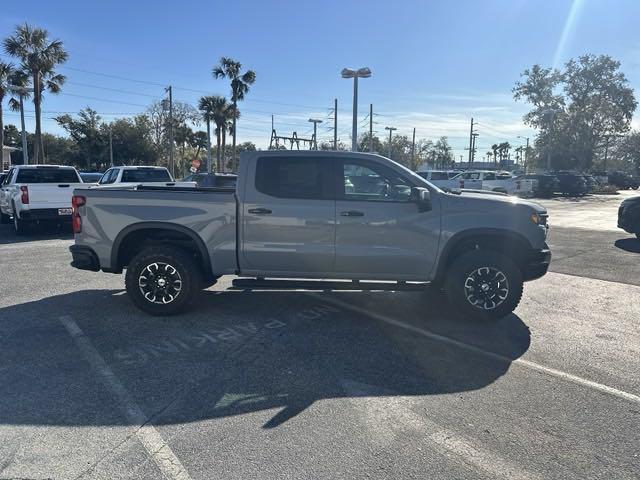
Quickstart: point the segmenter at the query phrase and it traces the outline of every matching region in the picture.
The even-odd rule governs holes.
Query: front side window
[[[116,169],[109,169],[104,173],[99,182],[99,184],[109,184],[114,182],[117,175],[118,170]]]
[[[405,179],[391,169],[388,169],[381,166],[362,162],[352,161],[345,161],[342,165],[343,189],[341,197],[346,200],[408,202],[411,197],[411,189],[412,185]]]
[[[317,199],[332,199],[331,184],[331,160],[324,158],[286,157],[268,157],[258,158],[256,170],[256,189],[260,192],[270,196],[282,198]]]
[[[483,180],[495,180],[496,178],[495,174],[493,173],[486,173],[485,172]]]

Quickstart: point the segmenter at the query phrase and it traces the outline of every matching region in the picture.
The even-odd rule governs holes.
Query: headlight
[[[535,225],[539,225],[546,226],[547,224],[548,215],[546,213],[544,214],[537,213],[533,213],[530,215],[530,219]]]

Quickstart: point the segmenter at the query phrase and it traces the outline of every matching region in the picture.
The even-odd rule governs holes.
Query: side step
[[[302,280],[251,278],[241,278],[232,280],[232,287],[239,289],[274,290],[285,290],[289,289],[302,290],[329,291],[351,290],[362,291],[422,291],[430,284],[426,282],[394,282],[350,281]]]

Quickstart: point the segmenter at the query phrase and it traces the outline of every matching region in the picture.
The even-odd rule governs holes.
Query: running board
[[[351,281],[298,280],[268,279],[246,278],[241,278],[232,280],[232,287],[240,289],[273,290],[297,290],[336,291],[344,290],[371,291],[423,291],[429,284],[425,282],[391,282]]]

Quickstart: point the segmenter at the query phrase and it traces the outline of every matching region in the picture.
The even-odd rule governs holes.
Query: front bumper
[[[79,245],[71,245],[69,249],[72,255],[72,259],[71,266],[83,270],[95,271],[96,272],[100,270],[100,263],[98,258],[94,251],[90,247]]]
[[[618,213],[618,219],[617,226],[627,232],[631,234],[640,233],[640,208],[636,207],[636,208],[620,206]]]
[[[524,281],[530,281],[541,277],[546,274],[550,264],[552,256],[547,244],[542,250],[532,252],[528,261],[523,270],[523,277]]]

